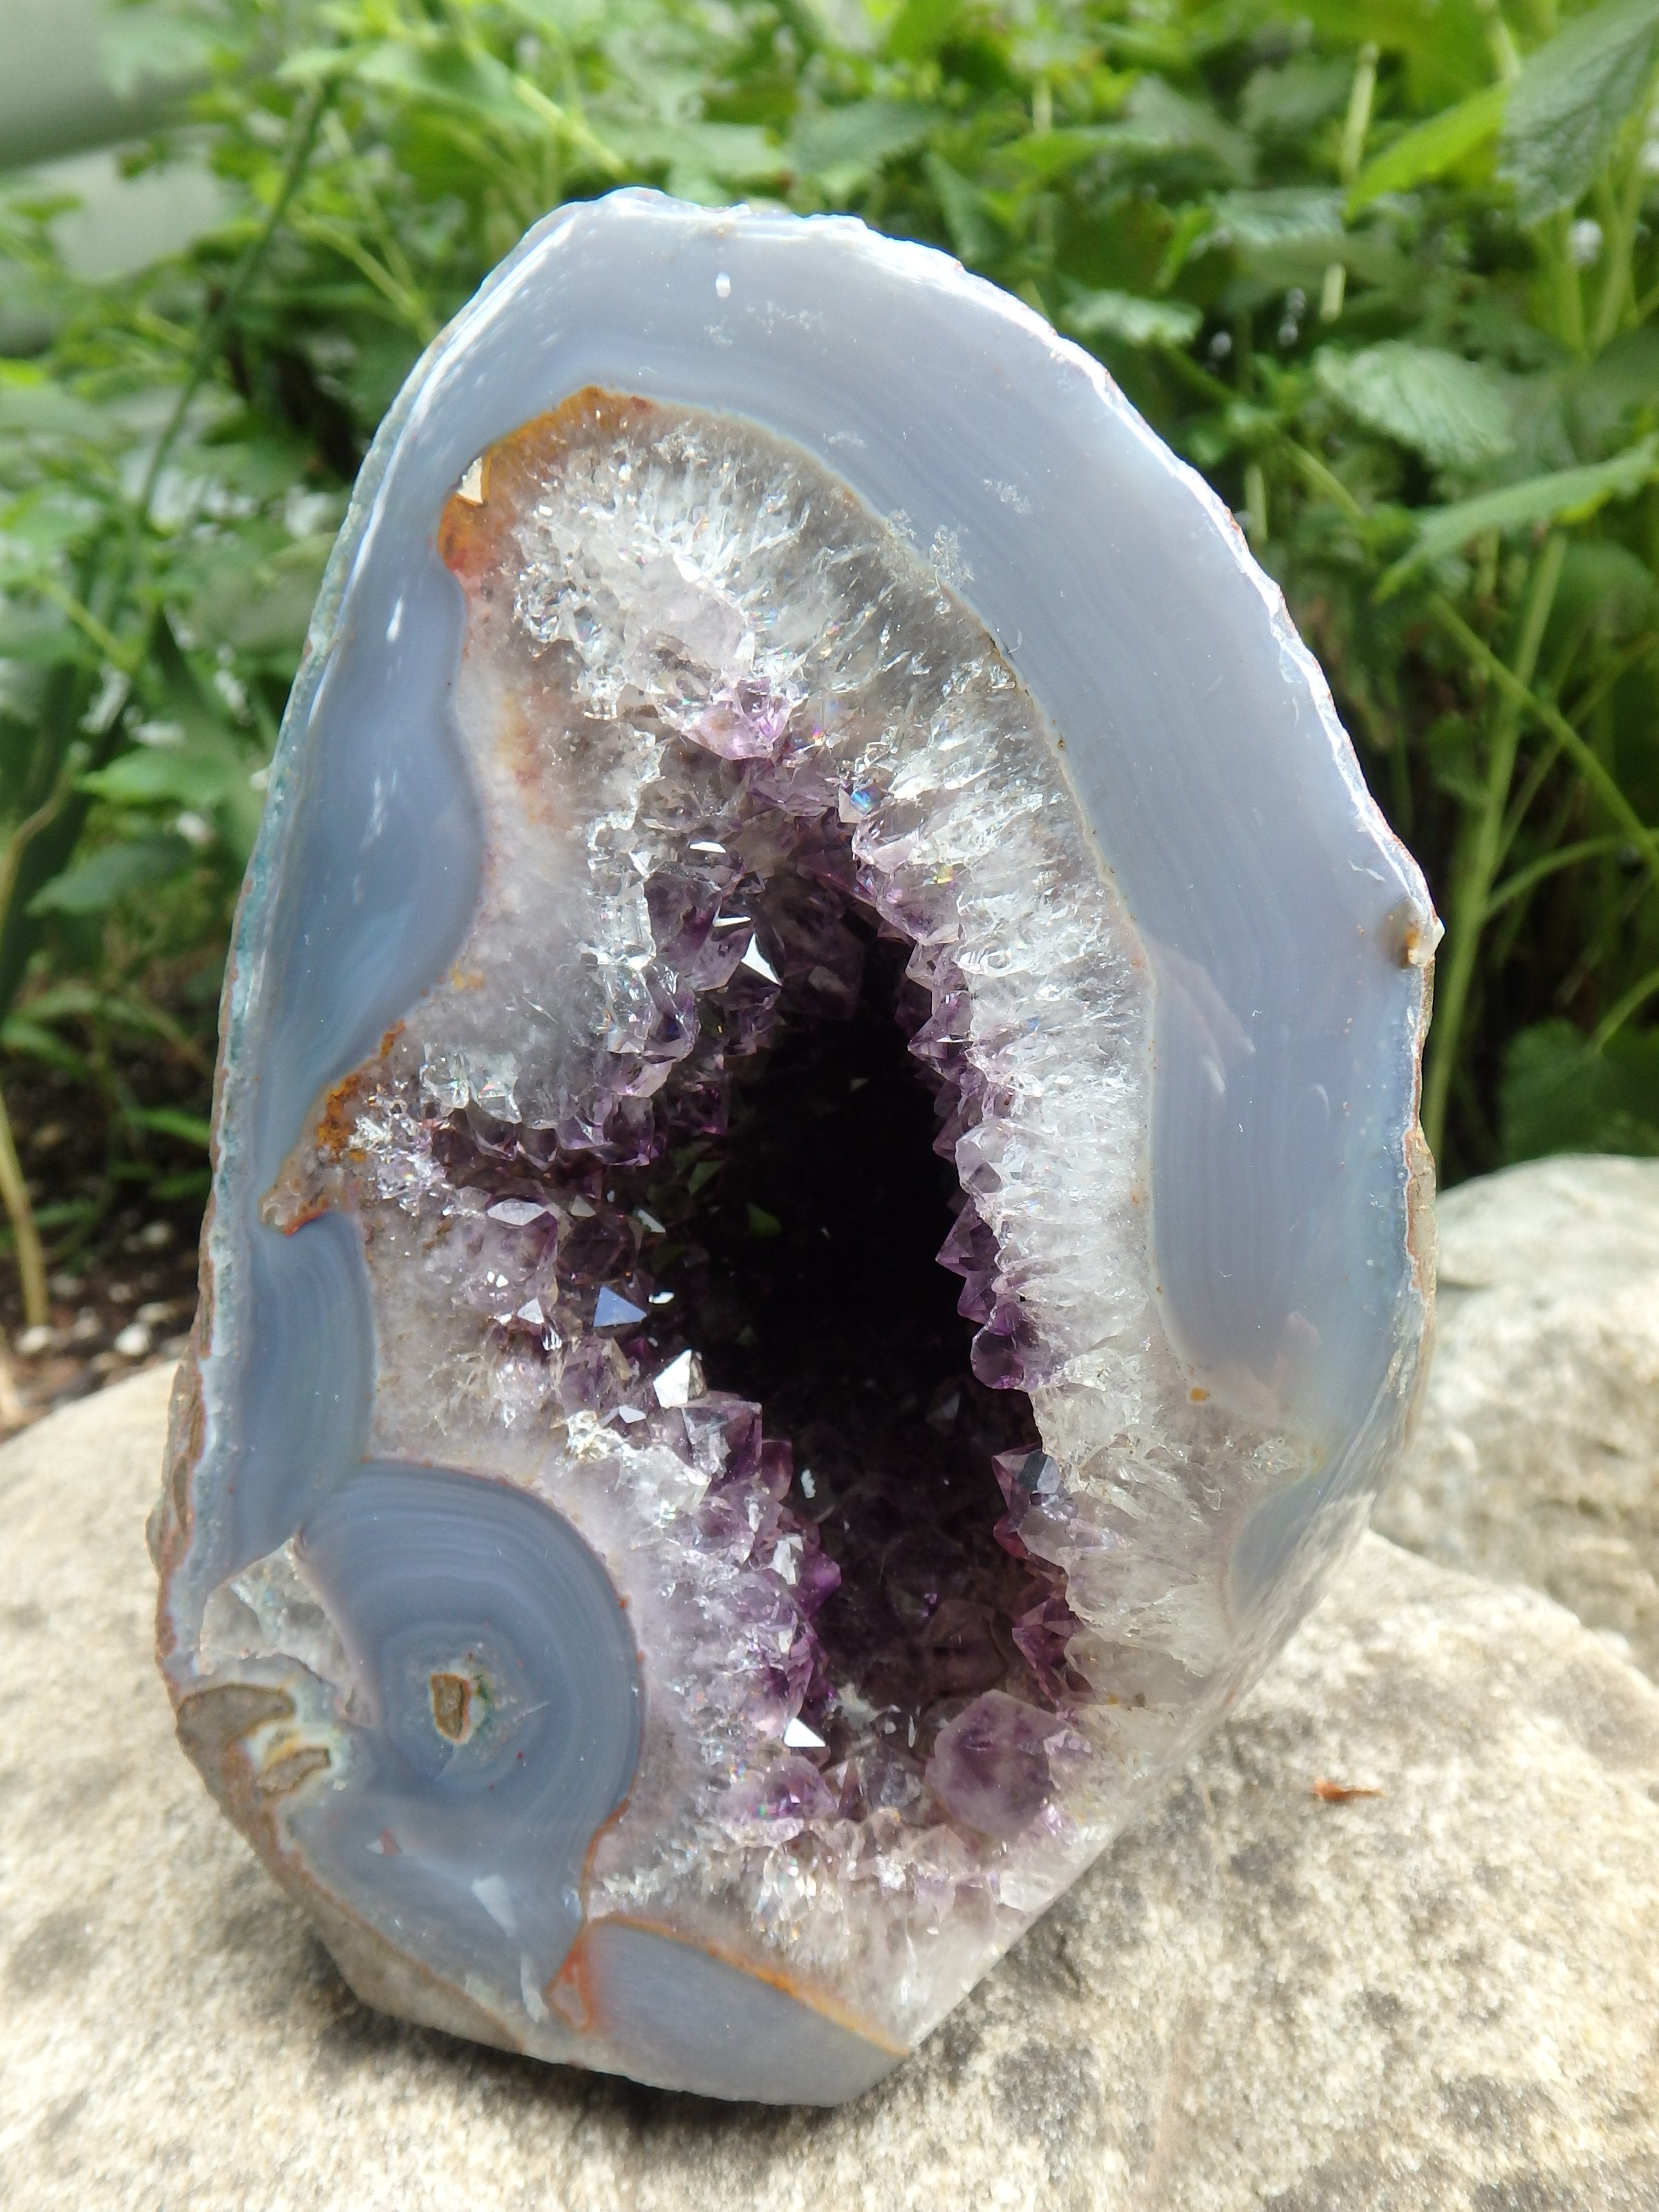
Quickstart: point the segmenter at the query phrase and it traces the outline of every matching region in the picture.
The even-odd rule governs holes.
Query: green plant
[[[98,1100],[109,1136],[104,1178],[42,1224],[62,1241],[85,1235],[125,1180],[184,1199],[198,1185],[214,995],[230,905],[257,819],[258,787],[324,555],[373,426],[418,351],[528,223],[558,200],[640,179],[691,197],[854,209],[882,228],[943,243],[1101,355],[1146,416],[1230,500],[1324,661],[1380,798],[1425,862],[1448,921],[1425,1098],[1431,1139],[1452,1175],[1556,1144],[1659,1144],[1651,1012],[1659,993],[1659,0],[1608,0],[1557,23],[1553,1],[1316,0],[1293,11],[1262,0],[154,0],[121,19],[127,66],[192,46],[209,82],[182,125],[131,153],[133,167],[205,161],[227,192],[226,219],[187,251],[118,283],[76,280],[54,244],[61,204],[22,183],[0,229],[0,1034],[14,1097],[27,1069],[52,1065]],[[0,1127],[0,1184],[37,1309],[44,1297],[22,1173]]]

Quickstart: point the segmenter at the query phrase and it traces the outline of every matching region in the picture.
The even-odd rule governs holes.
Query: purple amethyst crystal
[[[1432,924],[1417,875],[1370,808],[1317,677],[1227,522],[1076,352],[949,263],[842,224],[700,211],[627,194],[544,226],[434,349],[381,435],[325,590],[238,931],[201,1334],[181,1392],[161,1517],[161,1651],[187,1749],[369,2000],[506,2046],[720,2095],[833,2103],[885,2073],[1099,1850],[1280,1640],[1361,1520],[1402,1431],[1426,1316],[1414,1083]]]

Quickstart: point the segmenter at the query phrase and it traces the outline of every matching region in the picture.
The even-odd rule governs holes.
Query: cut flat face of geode
[[[834,2103],[888,2071],[1105,1844],[1289,1632],[1389,1469],[1415,1389],[1428,1312],[1415,1077],[1434,925],[1419,878],[1368,800],[1318,676],[1224,514],[1073,349],[951,263],[842,222],[707,212],[633,192],[556,216],[527,240],[416,370],[364,471],[284,732],[228,988],[216,1203],[158,1528],[161,1653],[186,1748],[370,2002],[504,2046],[724,2097]]]

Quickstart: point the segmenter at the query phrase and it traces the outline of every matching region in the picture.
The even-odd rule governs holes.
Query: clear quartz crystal
[[[379,1351],[372,1449],[387,1458],[439,1457],[532,1486],[594,1546],[627,1601],[651,1692],[639,1784],[593,1856],[586,1912],[631,1914],[778,1960],[908,2045],[931,2027],[981,1966],[1097,1851],[1157,1760],[1231,1687],[1228,1559],[1251,1507],[1304,1468],[1271,1401],[1225,1408],[1192,1384],[1158,1319],[1147,1236],[1148,976],[1141,946],[1081,823],[1053,734],[981,628],[936,569],[803,453],[738,421],[586,394],[483,458],[449,506],[443,548],[469,596],[458,720],[484,825],[486,877],[472,927],[450,974],[324,1105],[274,1204],[284,1226],[327,1206],[353,1209],[366,1240]],[[833,1006],[854,988],[850,915],[902,942],[924,1010],[908,1048],[938,1089],[941,1141],[965,1199],[944,1257],[963,1277],[980,1381],[1029,1395],[1041,1443],[1002,1455],[1002,1547],[1030,1569],[1008,1677],[981,1695],[946,1697],[905,1735],[828,1662],[814,1624],[836,1582],[812,1522],[788,1504],[787,1438],[762,1442],[766,1408],[702,1393],[696,1312],[653,1310],[653,1232],[618,1195],[698,1127],[718,1133],[732,1066],[768,1048],[793,985]]]

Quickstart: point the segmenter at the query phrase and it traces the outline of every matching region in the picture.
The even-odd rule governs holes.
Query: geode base
[[[1153,444],[1082,357],[951,265],[844,225],[705,214],[631,193],[557,218],[525,245],[419,370],[366,471],[286,729],[230,983],[204,1321],[180,1399],[161,1528],[161,1649],[187,1750],[370,2002],[486,2041],[718,2096],[835,2103],[878,2080],[1089,1862],[1264,1660],[1362,1518],[1410,1406],[1428,1301],[1416,1243],[1415,1073],[1432,922],[1417,878],[1366,800],[1314,672],[1194,483],[1170,459],[1128,557],[1054,544],[1052,468],[1006,443],[988,537],[963,415],[962,518],[921,532],[886,501],[880,443],[908,438],[903,376],[878,378],[884,426],[836,427],[834,296],[919,364],[977,349],[989,408],[1021,367],[1057,457],[1069,438],[1127,496]],[[1129,646],[1097,679],[1108,691],[1164,640],[1133,618],[1146,592],[1175,629],[1217,542],[1215,627],[1249,648],[1228,707],[1102,738],[1054,673],[1055,644],[1115,606]],[[606,349],[590,313],[623,268],[637,278],[634,387],[574,374]],[[1105,803],[1111,762],[1135,755],[1177,800],[1162,853],[1136,844],[1133,775]],[[996,601],[1048,563],[1048,656]],[[1340,933],[1287,945],[1287,898]],[[1205,766],[1264,800],[1237,808],[1194,784]],[[521,397],[538,329],[542,409]]]

